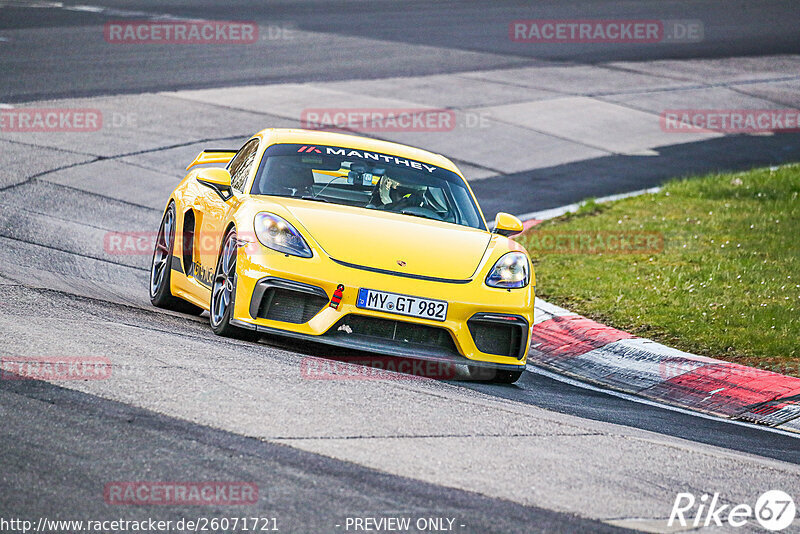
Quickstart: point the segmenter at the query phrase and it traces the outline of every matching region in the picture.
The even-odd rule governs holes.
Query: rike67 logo
[[[723,504],[718,493],[712,495],[704,494],[698,499],[692,493],[679,493],[673,505],[667,526],[672,528],[676,522],[682,527],[700,527],[719,526],[742,527],[754,519],[766,530],[776,532],[781,531],[792,525],[796,516],[796,506],[791,496],[780,490],[770,490],[759,496],[753,507],[745,503],[734,505],[730,503]]]

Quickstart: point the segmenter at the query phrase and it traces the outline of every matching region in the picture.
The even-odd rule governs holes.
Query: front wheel
[[[474,380],[498,384],[514,384],[521,376],[524,370],[509,370],[495,369],[488,367],[483,367],[472,365],[468,366],[470,380]]]
[[[237,278],[236,263],[238,248],[237,232],[232,228],[226,235],[223,241],[223,247],[218,259],[213,282],[210,301],[210,324],[215,334],[222,336],[253,341],[259,337],[256,331],[239,328],[230,323],[233,317]]]
[[[521,376],[523,372],[522,370],[514,371],[501,370],[497,370],[495,377],[491,381],[492,383],[501,384],[512,384],[516,382]]]

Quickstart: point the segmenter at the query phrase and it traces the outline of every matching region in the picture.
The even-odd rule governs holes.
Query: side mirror
[[[522,232],[524,228],[522,222],[516,217],[507,213],[501,212],[496,215],[494,233],[495,233],[505,236],[511,236]]]
[[[230,188],[231,184],[231,176],[228,170],[221,168],[206,168],[199,171],[196,177],[198,181],[205,182],[209,184],[213,184],[221,188]]]
[[[223,200],[227,201],[232,196],[231,189],[231,176],[228,170],[221,168],[206,168],[198,171],[196,178],[199,183],[215,190]]]

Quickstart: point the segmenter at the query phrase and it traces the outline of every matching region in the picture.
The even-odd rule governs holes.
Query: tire
[[[468,367],[470,379],[477,381],[499,384],[514,384],[521,376],[524,370],[518,370],[512,371],[469,365]]]
[[[170,203],[162,219],[156,240],[150,272],[149,296],[152,304],[157,307],[174,311],[195,315],[201,315],[203,309],[171,294],[170,286],[176,223],[176,212],[174,203]]]
[[[233,313],[237,279],[236,260],[238,244],[235,227],[231,229],[224,238],[221,250],[218,259],[212,285],[209,314],[211,327],[215,334],[222,336],[251,341],[258,339],[259,335],[256,331],[242,328],[232,325],[230,321]]]

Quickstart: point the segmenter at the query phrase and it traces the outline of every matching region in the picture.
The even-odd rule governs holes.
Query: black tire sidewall
[[[217,334],[222,335],[228,335],[232,334],[235,328],[230,323],[231,316],[235,305],[235,297],[237,285],[237,276],[236,269],[234,269],[234,278],[230,304],[223,314],[219,324],[215,325],[213,321],[213,281],[212,284],[212,296],[209,302],[209,321],[213,331]],[[213,280],[215,281],[220,271],[222,263],[222,257],[225,247],[232,235],[237,236],[235,227],[229,230],[225,235],[219,252]]]
[[[173,235],[172,235],[162,278],[159,286],[154,294],[150,294],[151,303],[157,306],[162,306],[167,305],[172,296],[170,289],[171,281],[171,273],[174,247],[175,243],[175,231],[177,227],[177,222],[175,204],[171,202],[166,210],[161,222],[159,229],[159,234],[163,231],[167,215],[171,210],[173,218]],[[150,279],[152,281],[152,274],[156,252],[154,248],[153,257],[151,260]],[[149,287],[149,292],[153,289]]]

